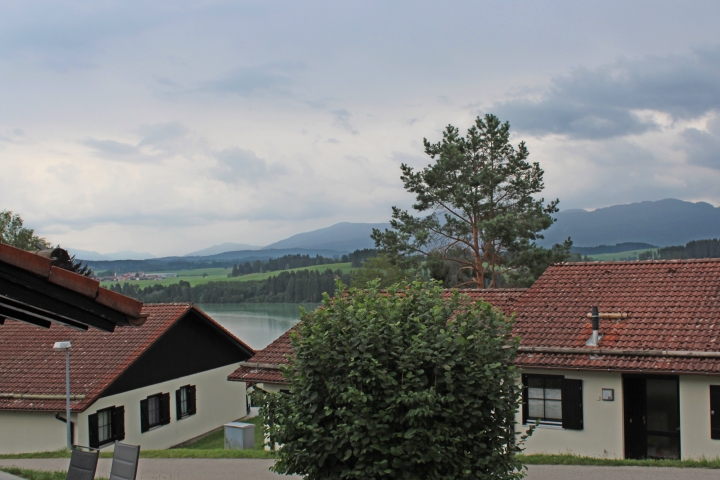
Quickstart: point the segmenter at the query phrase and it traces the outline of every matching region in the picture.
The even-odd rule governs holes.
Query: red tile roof
[[[55,341],[71,341],[73,346],[70,353],[71,371],[71,395],[85,395],[84,399],[71,401],[71,407],[74,412],[82,411],[91,405],[107,387],[169,329],[192,310],[198,313],[250,351],[251,349],[191,304],[147,304],[141,312],[148,315],[146,323],[140,327],[116,329],[113,333],[93,329],[82,331],[56,324],[47,329],[8,319],[0,329],[2,344],[0,351],[0,410],[30,410],[63,411],[65,407],[65,399],[48,400],[7,398],[8,394],[65,395],[65,356],[63,352],[52,351]]]
[[[256,366],[241,366],[227,378],[230,380],[263,383],[286,383],[280,370],[276,368],[262,368],[261,365],[286,365],[293,353],[290,335],[296,329],[293,327],[265,348],[248,360],[247,364],[256,364]],[[525,289],[491,289],[487,290],[461,290],[462,294],[466,295],[474,301],[483,299],[502,311],[508,314],[512,313],[514,305],[523,293]],[[451,292],[449,290],[444,293],[445,297],[451,296]]]
[[[584,263],[570,263],[551,266],[522,297],[516,305],[517,315],[515,333],[521,337],[521,352],[516,363],[525,367],[556,367],[667,372],[719,373],[720,358],[690,358],[662,356],[621,356],[622,350],[660,350],[706,352],[720,352],[720,259],[664,261]],[[600,313],[627,313],[628,319],[615,320],[601,319],[599,331],[603,336],[598,347],[585,347],[592,331],[590,320],[587,316],[593,306],[598,306]],[[522,352],[529,347],[567,348],[578,349],[571,353],[544,353]],[[596,355],[601,348],[604,355]]]
[[[130,323],[134,325],[140,325],[145,320],[142,311],[142,302],[100,287],[98,281],[86,277],[54,266],[52,260],[41,255],[23,250],[4,244],[0,244],[0,263],[5,263],[26,271],[45,279],[48,283],[60,286],[94,300],[98,303],[110,308],[127,316]]]

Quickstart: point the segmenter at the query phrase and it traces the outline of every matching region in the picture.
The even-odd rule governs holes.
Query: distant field
[[[216,268],[211,268],[192,270],[164,270],[161,272],[145,272],[148,273],[177,273],[178,277],[158,281],[154,280],[148,280],[124,282],[119,283],[130,283],[134,285],[138,285],[143,288],[152,285],[162,285],[166,286],[178,283],[182,280],[189,282],[191,286],[212,282],[225,281],[249,281],[264,280],[272,276],[278,275],[284,271],[290,272],[308,270],[314,271],[315,270],[324,271],[329,268],[334,271],[339,269],[344,273],[349,273],[351,270],[351,263],[340,263],[314,266],[270,272],[250,274],[237,277],[227,277],[232,269]],[[102,282],[101,285],[107,287],[119,282]],[[203,274],[208,274],[204,278]]]
[[[587,256],[597,261],[618,261],[629,258],[637,260],[638,255],[643,252],[648,251],[655,251],[658,249],[642,249],[638,250],[634,250],[623,252],[592,255]]]

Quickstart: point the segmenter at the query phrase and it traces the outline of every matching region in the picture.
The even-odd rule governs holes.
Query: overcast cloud
[[[467,130],[476,115],[491,111],[511,123],[514,143],[525,139],[532,156],[546,170],[544,198],[559,198],[561,208],[590,208],[671,197],[720,205],[720,49],[720,3],[712,1],[622,1],[392,2],[370,1],[352,4],[327,1],[295,2],[224,1],[139,2],[58,2],[32,1],[0,3],[0,208],[16,211],[40,234],[64,246],[103,252],[123,250],[149,251],[157,255],[182,254],[222,242],[268,244],[293,234],[345,221],[387,222],[392,204],[407,207],[414,203],[399,179],[400,162],[420,168],[431,162],[423,153],[422,138],[437,142],[448,123]]]

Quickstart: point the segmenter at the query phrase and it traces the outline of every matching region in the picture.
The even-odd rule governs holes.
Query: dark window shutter
[[[161,424],[164,425],[169,424],[171,415],[170,412],[170,393],[163,393],[160,398],[160,416]]]
[[[181,419],[183,414],[182,409],[182,397],[181,393],[182,389],[183,388],[176,390],[175,394],[176,400],[176,415],[177,421]]]
[[[562,390],[562,427],[566,429],[583,430],[583,409],[582,380],[568,379],[564,379]]]
[[[523,373],[522,378],[523,389],[522,392],[522,420],[523,424],[527,424],[528,410],[528,375]]]
[[[117,441],[121,441],[125,439],[124,416],[124,406],[114,407],[112,414],[112,435],[113,439]]]
[[[188,388],[188,408],[189,412],[188,413],[192,415],[196,413],[196,386],[191,384]]]
[[[89,446],[93,448],[99,448],[98,423],[98,417],[97,413],[88,416],[89,436]]]
[[[720,386],[712,385],[710,389],[711,431],[711,439],[716,439],[720,440]]]
[[[149,416],[148,401],[149,400],[145,399],[140,401],[140,407],[141,429],[142,433],[149,431]]]

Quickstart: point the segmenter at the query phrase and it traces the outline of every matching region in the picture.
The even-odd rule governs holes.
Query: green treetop
[[[433,255],[437,258],[458,264],[466,279],[460,286],[471,285],[477,288],[495,287],[508,283],[523,286],[533,281],[551,263],[564,260],[569,252],[570,240],[549,250],[538,247],[534,241],[543,238],[540,233],[555,222],[551,214],[558,211],[558,199],[547,203],[534,197],[544,189],[543,172],[538,163],[528,163],[529,152],[523,141],[516,148],[509,142],[510,126],[508,122],[503,123],[494,115],[489,114],[478,118],[463,138],[452,124],[447,127],[440,142],[433,144],[424,138],[425,152],[436,162],[419,171],[405,164],[401,165],[401,178],[407,191],[417,195],[413,210],[429,214],[423,217],[417,217],[397,207],[392,208],[391,230],[380,231],[374,228],[372,236],[378,246],[398,261]]]

